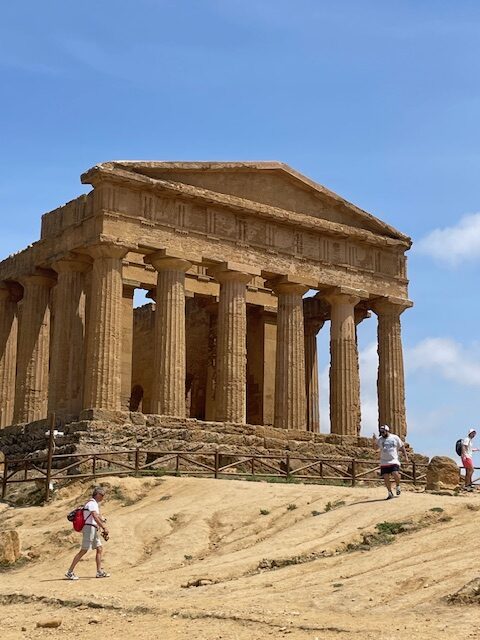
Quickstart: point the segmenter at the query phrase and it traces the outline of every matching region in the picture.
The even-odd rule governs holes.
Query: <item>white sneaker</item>
[[[386,500],[389,500],[394,498],[394,496],[392,492],[389,492],[387,496]]]
[[[103,570],[99,571],[97,571],[96,576],[98,578],[107,578],[111,575]]]
[[[397,486],[396,489],[396,495],[399,496],[401,495],[401,490],[400,486]]]
[[[65,575],[65,577],[69,580],[77,580],[80,578],[71,571],[67,571]]]

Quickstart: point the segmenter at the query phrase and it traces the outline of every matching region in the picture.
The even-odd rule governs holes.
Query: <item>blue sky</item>
[[[96,162],[114,159],[203,160],[282,160],[412,236],[415,244],[409,258],[410,294],[417,306],[403,315],[410,442],[420,451],[452,455],[455,440],[478,421],[478,398],[480,386],[479,300],[480,214],[478,180],[480,165],[480,5],[477,1],[407,0],[335,0],[154,0],[83,2],[21,0],[2,5],[0,25],[0,212],[1,218],[0,255],[4,256],[38,238],[40,215],[84,191],[78,175]],[[370,434],[375,422],[375,318],[360,325],[364,432]],[[328,363],[328,331],[318,337],[322,372]]]

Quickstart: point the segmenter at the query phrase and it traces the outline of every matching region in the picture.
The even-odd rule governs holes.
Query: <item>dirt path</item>
[[[110,490],[103,509],[109,520],[111,539],[106,545],[105,566],[113,576],[106,580],[94,579],[94,560],[90,553],[77,569],[81,579],[72,583],[62,578],[78,544],[78,534],[73,533],[65,517],[70,508],[82,502],[88,488],[79,484],[63,489],[48,507],[11,508],[0,504],[0,527],[19,529],[23,550],[39,556],[16,570],[0,573],[1,639],[51,637],[73,638],[90,632],[118,640],[134,638],[250,640],[286,636],[300,640],[357,638],[374,639],[478,638],[478,605],[452,606],[445,598],[480,575],[478,525],[480,518],[480,496],[441,496],[405,491],[399,499],[384,502],[384,489],[272,484],[188,478],[142,479],[107,479]],[[384,545],[386,534],[378,534],[377,523],[408,523]],[[59,629],[36,629],[35,624],[45,618],[62,619]]]

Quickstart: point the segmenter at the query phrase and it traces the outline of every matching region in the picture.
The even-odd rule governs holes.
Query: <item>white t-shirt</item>
[[[473,455],[472,440],[470,437],[466,437],[466,438],[462,440],[462,444],[465,449],[465,454],[462,449],[462,455],[466,456],[467,457],[472,458]]]
[[[380,466],[393,465],[400,465],[398,454],[398,450],[403,447],[403,443],[397,435],[391,434],[385,437],[380,436],[377,440],[377,445],[380,450]]]
[[[93,517],[92,513],[100,514],[98,502],[93,498],[92,498],[85,504],[84,508],[85,524],[88,525],[92,525],[98,528],[98,526]]]

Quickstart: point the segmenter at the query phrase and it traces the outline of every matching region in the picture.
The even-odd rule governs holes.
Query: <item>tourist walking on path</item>
[[[473,491],[472,478],[474,469],[473,456],[473,452],[478,452],[480,449],[472,447],[472,441],[476,434],[476,430],[472,428],[469,431],[467,437],[462,440],[461,458],[463,466],[465,469],[465,489],[468,491]]]
[[[105,495],[105,489],[102,487],[96,487],[93,491],[92,497],[83,507],[85,523],[82,532],[82,541],[81,548],[75,556],[70,567],[65,575],[70,580],[77,580],[78,576],[73,572],[76,566],[83,556],[87,553],[90,548],[96,550],[96,566],[97,570],[96,577],[99,578],[109,577],[109,574],[104,571],[102,567],[102,559],[103,549],[99,534],[100,529],[104,538],[108,539],[109,532],[105,525],[105,519],[101,517],[99,506]]]
[[[408,456],[403,442],[397,435],[391,434],[388,426],[383,425],[379,427],[379,436],[377,440],[377,445],[380,451],[380,475],[383,477],[388,493],[386,500],[394,498],[392,490],[392,476],[396,485],[396,495],[400,496],[401,492],[400,481],[400,468],[399,451],[402,451],[405,461],[408,462]]]

